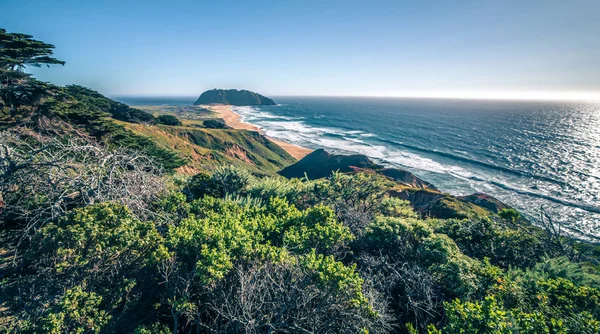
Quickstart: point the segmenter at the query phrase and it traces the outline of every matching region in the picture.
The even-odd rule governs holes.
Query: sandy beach
[[[235,129],[240,129],[261,132],[258,127],[242,121],[240,116],[232,110],[231,106],[227,105],[205,105],[204,107],[216,113],[219,117],[223,119],[227,125]],[[267,138],[282,148],[295,158],[299,160],[308,154],[312,152],[312,150],[307,148],[285,142],[285,141],[278,140],[267,136]]]

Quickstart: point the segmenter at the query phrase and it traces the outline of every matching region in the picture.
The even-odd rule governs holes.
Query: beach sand
[[[227,125],[235,129],[240,129],[261,132],[258,127],[242,121],[240,116],[232,110],[231,106],[227,105],[206,105],[201,107],[209,109],[217,114],[218,116],[224,120]],[[301,146],[291,144],[284,141],[278,140],[267,136],[267,138],[289,153],[290,155],[299,160],[305,156],[312,152],[312,150]]]

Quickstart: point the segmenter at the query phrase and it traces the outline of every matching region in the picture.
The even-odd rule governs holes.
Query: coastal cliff
[[[262,95],[248,90],[227,89],[213,89],[203,92],[193,105],[220,104],[240,106],[265,105],[277,105],[273,100]]]

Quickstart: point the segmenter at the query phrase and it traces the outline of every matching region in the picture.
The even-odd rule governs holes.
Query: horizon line
[[[406,94],[384,93],[370,93],[352,95],[336,94],[327,95],[319,94],[266,94],[267,96],[276,97],[321,97],[344,98],[397,98],[420,99],[437,99],[460,100],[487,100],[510,101],[542,101],[589,102],[600,102],[600,92],[495,92],[487,92],[483,93],[475,92],[445,92],[431,93],[423,92],[419,93],[415,92]],[[107,94],[108,96],[116,98],[122,97],[135,98],[185,98],[192,97],[197,98],[198,94]],[[258,92],[260,94],[265,95],[265,94]]]

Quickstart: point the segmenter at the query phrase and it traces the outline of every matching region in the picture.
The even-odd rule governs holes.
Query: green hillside
[[[150,138],[161,148],[175,151],[186,160],[186,166],[196,170],[203,169],[212,169],[221,165],[231,164],[247,168],[257,174],[273,174],[285,166],[296,161],[288,153],[262,135],[257,132],[245,130],[200,128],[187,126],[149,126],[131,123],[123,125],[129,130],[136,134]]]

